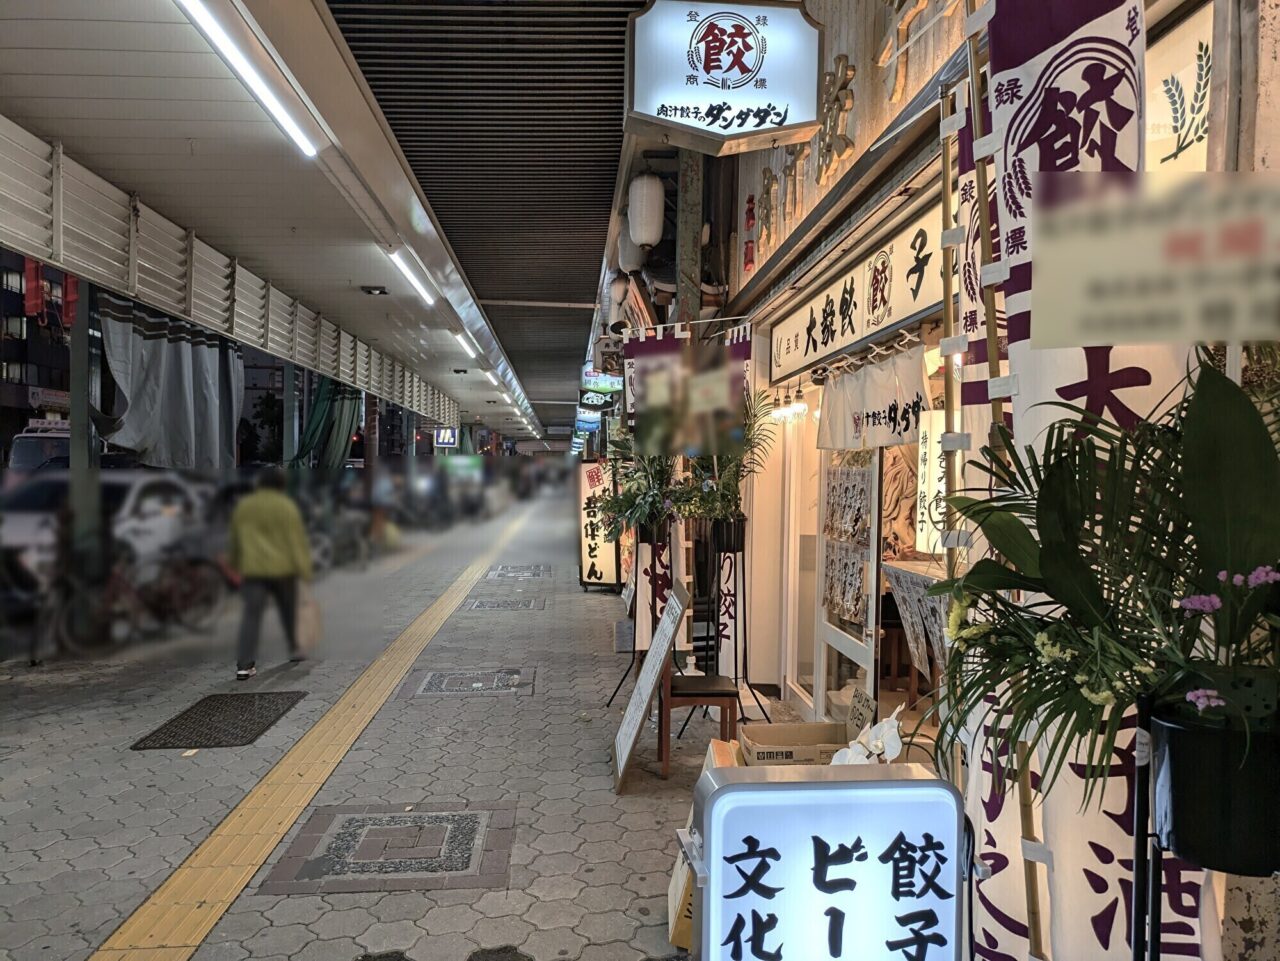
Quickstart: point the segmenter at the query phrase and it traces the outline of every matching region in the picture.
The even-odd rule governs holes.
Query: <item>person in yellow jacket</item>
[[[239,637],[236,675],[238,680],[247,680],[256,673],[256,660],[261,622],[268,596],[274,599],[285,631],[292,661],[302,660],[296,634],[299,579],[309,581],[312,576],[311,552],[304,524],[298,507],[285,491],[286,472],[271,467],[258,475],[255,491],[242,499],[232,513],[230,524],[230,564],[242,577],[243,615]]]

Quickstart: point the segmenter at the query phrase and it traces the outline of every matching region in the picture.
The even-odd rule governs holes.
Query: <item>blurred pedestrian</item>
[[[310,546],[299,509],[285,491],[287,475],[281,468],[268,468],[258,475],[255,491],[242,499],[233,511],[230,524],[230,563],[242,578],[243,613],[237,655],[237,680],[246,680],[256,674],[256,660],[261,622],[268,595],[274,600],[284,628],[292,661],[302,660],[297,635],[297,611],[300,580],[310,581],[312,574]]]

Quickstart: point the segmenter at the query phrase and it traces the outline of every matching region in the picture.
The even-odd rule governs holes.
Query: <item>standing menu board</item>
[[[655,631],[615,738],[614,757],[615,793],[620,788],[651,702],[658,690],[664,669],[673,649],[677,632],[682,622],[690,600],[688,592],[677,580],[672,586],[666,607]]]

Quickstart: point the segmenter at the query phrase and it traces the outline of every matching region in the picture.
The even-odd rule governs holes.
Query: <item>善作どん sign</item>
[[[954,787],[917,765],[839,765],[827,767],[731,768],[705,772],[695,791],[695,817],[706,878],[701,913],[701,957],[707,961],[863,959],[882,961],[955,961],[961,957],[962,799]]]
[[[658,137],[676,145],[717,156],[808,140],[817,129],[822,28],[808,16],[802,5],[774,2],[715,4],[676,0],[652,0],[647,7],[629,19],[627,132]]]
[[[579,520],[581,533],[580,546],[580,582],[582,586],[617,586],[619,579],[618,551],[617,544],[606,540],[606,525],[598,509],[599,499],[610,490],[608,470],[604,463],[583,462],[579,465],[581,508]]]

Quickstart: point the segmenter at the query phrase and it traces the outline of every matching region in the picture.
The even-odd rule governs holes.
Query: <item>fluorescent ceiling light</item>
[[[390,258],[418,294],[428,306],[434,305],[434,298],[417,277],[403,257],[400,250],[398,250],[389,254]]]
[[[455,337],[469,358],[475,359],[477,355],[475,350],[466,336],[461,333],[455,333]]]
[[[492,385],[496,386],[498,382],[496,378],[493,373],[489,371],[485,371],[484,374],[489,381]]]
[[[511,404],[511,399],[508,393],[502,391],[501,395],[505,403]]]
[[[238,76],[245,82],[261,105],[266,108],[307,157],[316,157],[317,150],[303,131],[289,114],[270,88],[223,29],[201,0],[177,0],[178,4],[185,10],[190,18],[213,44]]]

